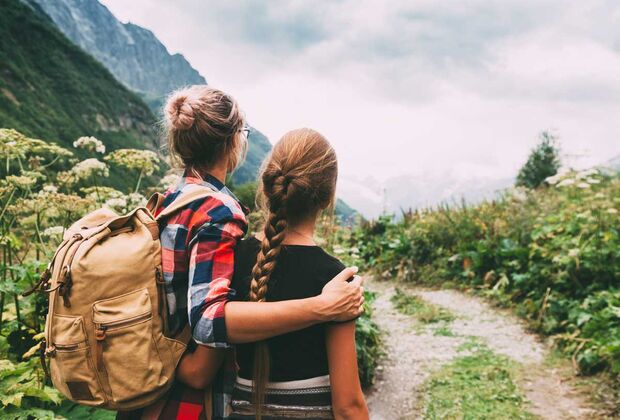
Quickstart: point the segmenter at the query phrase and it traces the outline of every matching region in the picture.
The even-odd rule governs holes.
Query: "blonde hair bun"
[[[207,85],[194,85],[174,92],[169,96],[164,109],[164,123],[171,160],[186,167],[194,166],[202,168],[208,168],[220,159],[228,157],[229,172],[232,172],[243,159],[247,148],[247,140],[242,130],[245,124],[245,118],[234,98],[222,91]]]
[[[189,130],[193,125],[195,120],[194,113],[194,109],[191,104],[191,100],[186,93],[181,91],[173,94],[168,100],[165,110],[166,117],[170,126],[177,130]]]

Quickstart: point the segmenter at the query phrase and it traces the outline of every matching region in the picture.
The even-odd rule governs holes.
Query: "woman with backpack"
[[[119,413],[118,418],[203,419],[227,419],[230,414],[230,400],[235,378],[234,352],[230,351],[232,344],[259,341],[328,321],[343,321],[355,318],[362,312],[363,292],[360,278],[347,282],[356,272],[355,268],[339,269],[318,295],[278,302],[242,302],[235,298],[238,294],[231,285],[236,257],[235,250],[237,243],[246,233],[247,223],[243,207],[223,182],[241,161],[247,146],[247,134],[244,117],[237,103],[230,95],[206,85],[197,85],[176,92],[168,99],[165,109],[165,125],[170,156],[184,168],[184,174],[178,184],[167,191],[158,214],[177,199],[205,187],[214,191],[206,197],[193,201],[182,210],[160,221],[160,236],[162,247],[162,265],[168,311],[168,330],[178,332],[189,324],[194,345],[182,358],[177,369],[177,379],[166,399],[140,412]],[[209,384],[212,388],[205,405],[205,389]]]

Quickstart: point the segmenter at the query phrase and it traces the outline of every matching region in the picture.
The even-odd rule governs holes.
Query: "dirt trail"
[[[374,319],[385,333],[386,355],[376,384],[368,394],[367,398],[372,419],[380,420],[409,419],[421,419],[421,386],[433,370],[457,356],[457,348],[470,337],[476,337],[485,343],[495,352],[509,357],[523,366],[524,377],[519,384],[529,402],[529,411],[543,419],[590,419],[593,415],[585,400],[568,382],[564,381],[560,373],[544,364],[544,360],[549,350],[535,335],[528,333],[519,319],[509,313],[492,308],[480,299],[452,290],[437,290],[409,289],[410,293],[416,294],[429,302],[446,308],[458,317],[449,325],[455,337],[434,336],[432,328],[421,328],[412,317],[400,314],[393,307],[390,300],[395,288],[387,282],[370,281],[368,288],[376,292]]]

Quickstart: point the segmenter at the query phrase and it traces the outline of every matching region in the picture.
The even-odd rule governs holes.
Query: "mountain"
[[[606,162],[603,166],[606,167],[613,169],[617,171],[620,171],[620,155],[618,155],[611,159]]]
[[[17,0],[1,0],[0,5],[0,127],[14,128],[30,136],[56,141],[68,147],[79,136],[92,135],[104,141],[110,149],[125,147],[155,148],[157,136],[154,128],[155,117],[143,101],[119,82],[97,61],[71,42],[49,21],[38,11]]]
[[[166,48],[150,30],[131,23],[122,23],[103,5],[96,0],[28,0],[32,2],[36,2],[66,36],[99,61],[128,88],[141,95],[155,114],[159,114],[164,99],[171,91],[187,85],[207,83],[204,77],[199,74],[181,54],[170,54]],[[272,147],[266,136],[256,129],[252,128],[249,139],[250,146],[244,164],[234,175],[234,181],[238,184],[255,180],[260,164]]]
[[[400,216],[403,211],[431,207],[443,204],[453,205],[460,204],[463,199],[469,204],[474,204],[484,200],[498,197],[502,190],[514,184],[514,178],[497,178],[478,176],[467,176],[459,175],[450,171],[437,174],[404,175],[380,181],[370,177],[360,181],[343,175],[339,180],[339,196],[356,209],[366,218],[376,218],[384,212]]]
[[[106,66],[113,75],[130,89],[143,95],[147,98],[159,99],[164,97],[173,90],[181,86],[195,84],[206,84],[206,80],[190,64],[181,54],[170,54],[166,48],[150,30],[131,23],[122,23],[103,5],[95,0],[35,0],[67,37]]]

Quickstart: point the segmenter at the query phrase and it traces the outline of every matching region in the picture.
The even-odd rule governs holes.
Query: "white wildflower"
[[[6,143],[5,142],[5,146],[11,148],[17,145],[17,142],[15,141],[10,141]]]
[[[617,214],[618,212],[618,210],[614,208],[608,208],[606,212],[609,214]]]
[[[584,170],[579,172],[575,174],[576,179],[580,180],[588,178],[592,176],[593,175],[597,175],[599,170],[592,168],[590,169]]]
[[[601,181],[597,179],[593,178],[587,178],[585,181],[589,184],[599,184]]]
[[[556,173],[555,175],[547,177],[544,181],[550,185],[554,185],[561,181],[562,177],[563,179],[564,174]]]
[[[574,258],[578,257],[580,253],[580,250],[577,248],[572,248],[574,249],[570,249],[568,253],[568,256]]]
[[[565,179],[563,180],[557,184],[557,187],[560,187],[571,186],[575,184],[575,180],[573,179]]]
[[[106,177],[109,176],[108,166],[104,163],[94,158],[90,158],[80,162],[75,165],[71,170],[72,174],[76,176],[79,179],[85,179],[89,178],[94,175],[98,176],[102,176]]]
[[[344,250],[341,246],[337,245],[335,245],[333,249],[334,254],[340,255],[344,253],[345,252]]]
[[[103,154],[105,153],[105,145],[101,141],[94,137],[90,136],[82,136],[72,143],[74,147],[88,150]]]
[[[169,174],[165,176],[160,180],[159,185],[165,189],[167,189],[176,185],[180,179],[180,176],[175,174]]]
[[[43,186],[42,191],[45,193],[52,193],[50,194],[56,193],[58,192],[58,188],[57,186],[48,184]]]
[[[35,177],[24,175],[17,176],[15,175],[11,175],[6,177],[7,183],[16,187],[23,188],[27,188],[32,186],[36,184],[37,180]]]
[[[120,149],[111,153],[103,159],[107,161],[111,162],[129,169],[134,169],[139,171],[144,175],[148,176],[151,175],[159,168],[158,163],[160,162],[159,158],[155,152],[149,150],[127,149]]]
[[[585,189],[590,188],[590,184],[589,184],[585,182],[581,182],[577,184],[577,187],[581,189]]]
[[[521,202],[525,202],[527,199],[527,188],[521,187],[514,187],[510,192],[512,198],[516,201]]]
[[[139,193],[132,193],[127,196],[127,207],[131,207],[131,208],[145,205],[147,201],[146,197]]]
[[[125,198],[111,198],[105,202],[104,207],[110,208],[110,209],[118,211],[123,211],[125,210],[127,206],[127,202]]]
[[[63,235],[64,231],[65,230],[63,226],[52,226],[54,227],[49,227],[44,230],[41,234],[45,237],[50,237],[59,236]]]
[[[604,193],[600,192],[596,193],[594,197],[598,199],[606,198],[606,195]]]

